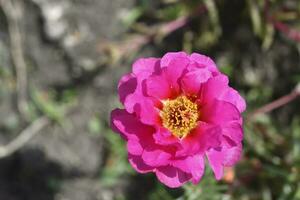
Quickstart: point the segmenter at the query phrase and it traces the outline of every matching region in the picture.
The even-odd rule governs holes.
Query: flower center
[[[196,127],[199,116],[198,107],[199,106],[195,103],[194,103],[185,96],[180,96],[173,100],[168,100],[164,102],[164,104],[163,108],[160,113],[163,125],[166,128],[175,136],[181,139],[185,137],[189,134],[192,129]]]

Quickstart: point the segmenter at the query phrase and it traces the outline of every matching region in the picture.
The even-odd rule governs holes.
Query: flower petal
[[[239,111],[242,112],[245,110],[246,106],[245,100],[241,97],[237,91],[232,88],[228,86],[229,81],[227,76],[223,75],[219,75],[210,79],[204,84],[202,93],[203,95],[203,102],[209,102],[214,100],[212,99],[216,99],[224,101],[231,103],[236,106]]]
[[[172,133],[165,128],[163,127],[158,127],[156,131],[153,135],[153,137],[155,141],[156,144],[163,145],[173,145],[177,146],[181,145],[179,143],[179,139],[172,135]]]
[[[167,165],[170,161],[170,159],[172,156],[171,154],[153,146],[146,148],[145,148],[142,154],[142,158],[145,163],[150,166],[155,166],[155,167]]]
[[[150,98],[137,94],[133,94],[135,95],[130,95],[127,97],[125,102],[124,105],[127,111],[132,113],[134,112],[143,123],[146,124],[150,125],[157,124],[160,118],[159,115],[159,111],[156,107],[153,100]]]
[[[174,188],[179,187],[189,180],[191,180],[192,176],[191,174],[184,172],[181,170],[175,167],[168,165],[170,166],[166,166],[157,168],[156,173],[157,178],[164,184],[171,188]]]
[[[223,170],[224,167],[222,163],[223,159],[223,155],[222,151],[218,151],[214,149],[210,149],[206,154],[210,165],[215,175],[215,177],[218,181],[219,180],[223,177],[224,172]]]
[[[236,107],[232,104],[227,102],[214,99],[210,102],[209,102],[201,108],[200,120],[210,123],[218,125],[224,125],[229,122],[236,121],[240,121],[241,117],[240,113]]]
[[[246,103],[244,99],[244,98],[241,97],[237,91],[230,87],[221,95],[220,95],[218,99],[223,100],[229,102],[233,104],[237,107],[240,112],[243,112],[246,108]]]
[[[211,72],[204,68],[199,68],[199,69],[188,72],[184,75],[181,81],[181,86],[184,93],[190,95],[194,94],[198,94],[199,91],[202,83],[206,82],[211,76],[212,78]]]
[[[181,149],[176,152],[176,156],[180,157],[181,156],[188,156],[196,154],[204,154],[206,150],[210,148],[217,147],[221,144],[222,131],[220,127],[218,126],[208,124],[204,122],[199,122],[198,126],[185,138],[181,141]]]
[[[120,96],[126,110],[130,113],[136,113],[143,123],[148,124],[155,124],[159,117],[155,105],[154,107],[155,101],[151,98],[146,96],[143,85],[145,79],[147,79],[153,74],[157,73],[160,69],[160,59],[154,58],[149,58],[145,59],[140,59],[136,61],[133,65],[133,70],[132,77],[124,77],[120,82],[119,90]],[[123,89],[123,87],[130,85],[128,90]],[[136,88],[134,86],[136,82]]]
[[[242,155],[242,145],[240,142],[238,145],[230,148],[226,147],[224,149],[224,158],[223,162],[224,166],[233,166],[236,162],[240,160]]]
[[[168,81],[161,75],[154,75],[147,79],[146,84],[146,93],[150,96],[154,97],[160,100],[166,99],[170,97],[171,97],[172,93],[171,87]]]
[[[145,96],[143,92],[142,81],[142,77],[138,77],[139,78],[136,78],[137,82],[137,86],[134,92],[130,94],[127,95],[124,101],[124,106],[126,110],[130,113],[136,113],[143,123],[151,125],[151,124],[155,124],[159,119],[158,111],[155,106],[155,101],[150,97]]]
[[[210,79],[203,85],[203,89],[202,93],[203,97],[203,102],[205,103],[213,101],[215,99],[219,99],[217,98],[227,90],[229,81],[227,76],[223,75],[219,75]]]
[[[243,145],[239,144],[237,146],[229,148],[225,146],[222,147],[222,149],[217,149],[219,150],[214,149],[210,149],[206,154],[210,165],[214,173],[217,180],[219,180],[222,178],[223,174],[224,166],[232,166],[240,159],[242,151],[242,146]]]
[[[118,86],[118,90],[119,98],[122,103],[124,103],[125,100],[128,95],[133,93],[136,90],[137,86],[137,81],[136,77],[135,77],[131,74],[125,74],[120,80]]]
[[[187,55],[185,52],[169,52],[165,54],[161,59],[161,65],[162,67],[166,67],[170,66],[173,61],[174,63],[174,60],[184,59],[183,60],[189,59],[188,53]]]
[[[139,156],[142,155],[143,151],[143,148],[141,144],[138,140],[130,139],[129,141],[128,139],[127,146],[128,153],[129,153],[133,155]]]
[[[199,182],[204,174],[205,164],[204,160],[203,155],[197,154],[196,155],[190,156],[184,159],[176,160],[173,162],[173,166],[178,168],[183,171],[192,175],[192,182],[195,184]]]
[[[143,160],[142,160],[140,156],[136,156],[129,154],[128,157],[128,159],[130,163],[135,170],[140,173],[146,173],[150,172],[154,170],[154,168],[145,164]]]
[[[134,63],[132,67],[132,70],[135,75],[139,76],[143,75],[142,76],[146,77],[158,72],[159,70],[160,72],[160,59],[158,58],[141,58],[134,62]]]
[[[134,115],[127,112],[126,110],[122,109],[116,109],[112,111],[111,116],[111,125],[112,129],[116,132],[119,132],[121,136],[125,138],[127,140],[131,139],[133,140],[137,140],[140,138],[146,138],[152,135],[154,131],[154,128],[150,126],[143,124],[139,121],[137,119]]]
[[[206,56],[201,54],[196,53],[192,53],[190,56],[190,59],[195,62],[199,64],[197,65],[200,67],[205,67],[215,75],[220,73],[213,60]]]
[[[182,52],[178,52],[176,53],[168,53],[164,56],[162,57],[161,62],[161,66],[163,69],[163,74],[168,81],[169,83],[171,88],[172,88],[178,93],[180,92],[179,81],[181,80],[179,80],[182,76],[188,65],[190,61],[188,56],[186,53]]]
[[[222,134],[226,136],[232,140],[232,141],[236,143],[236,144],[241,142],[243,138],[243,130],[241,124],[238,122],[232,122],[227,124],[223,126],[222,127]]]

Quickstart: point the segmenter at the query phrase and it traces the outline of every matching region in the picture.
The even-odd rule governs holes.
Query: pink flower
[[[243,133],[241,112],[245,111],[246,103],[239,93],[228,85],[228,77],[220,72],[213,61],[208,57],[195,53],[188,55],[182,51],[175,53],[168,53],[161,58],[146,58],[137,60],[133,65],[132,72],[122,77],[118,86],[119,98],[126,109],[114,109],[111,114],[111,125],[114,131],[118,132],[127,142],[128,157],[129,161],[136,171],[143,173],[154,172],[159,180],[166,185],[173,188],[178,187],[188,181],[197,184],[203,176],[206,156],[217,180],[221,179],[223,175],[223,167],[233,166],[241,157]]]

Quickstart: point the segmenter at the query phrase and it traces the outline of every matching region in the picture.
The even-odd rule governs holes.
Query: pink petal
[[[212,78],[207,81],[203,86],[203,92],[202,90],[203,96],[203,102],[210,102],[217,98],[222,94],[227,91],[229,81],[227,76],[223,75],[219,75],[217,76]]]
[[[226,147],[224,150],[224,158],[223,162],[224,166],[232,166],[241,159],[242,151],[242,145],[240,142],[238,145],[230,148]]]
[[[171,154],[162,150],[158,148],[155,148],[155,146],[148,146],[148,148],[144,149],[143,153],[142,154],[142,158],[145,163],[150,166],[155,166],[155,167],[159,166],[163,166],[168,164],[170,162],[170,158],[173,156]]]
[[[133,73],[131,76],[136,78],[124,77],[120,84],[120,89],[122,85],[123,87],[119,91],[121,100],[123,100],[124,108],[130,113],[136,113],[143,123],[148,124],[155,124],[159,118],[157,110],[154,105],[155,103],[154,99],[146,96],[143,85],[144,80],[150,78],[148,77],[160,70],[159,66],[160,60],[155,58],[149,58],[147,59],[140,59],[136,61],[133,65]],[[134,81],[136,81],[136,87],[134,87]],[[125,87],[129,85],[129,90]],[[130,83],[127,82],[130,81]]]
[[[160,100],[167,99],[172,96],[172,91],[169,82],[161,75],[154,75],[147,79],[146,84],[147,91],[146,92],[148,95],[156,98]]]
[[[221,95],[220,95],[218,99],[223,100],[229,102],[233,104],[237,107],[240,112],[243,112],[246,108],[246,103],[244,99],[244,98],[241,97],[237,91],[230,87],[229,87],[226,92],[225,92]]]
[[[232,141],[236,143],[236,144],[241,142],[243,138],[243,130],[241,124],[238,122],[231,122],[223,126],[222,127],[222,134],[226,136],[232,140]]]
[[[204,84],[202,94],[203,92],[203,102],[209,102],[213,100],[214,99],[216,99],[224,101],[231,103],[236,106],[239,111],[242,112],[245,110],[246,106],[245,100],[241,97],[237,91],[232,88],[228,86],[228,81],[229,83],[228,77],[224,75],[219,75],[210,79]]]
[[[137,140],[130,139],[129,141],[128,139],[127,146],[128,153],[129,153],[133,155],[138,155],[136,156],[142,155],[143,151],[143,148],[140,142]]]
[[[202,122],[200,122],[196,128],[185,138],[181,141],[181,145],[182,149],[177,151],[175,156],[187,156],[197,154],[204,154],[205,151],[210,148],[217,147],[219,146],[221,142],[222,132],[220,127],[218,126],[212,125]]]
[[[208,70],[212,72],[214,76],[215,75],[220,73],[216,66],[216,65],[213,60],[208,57],[207,56],[196,53],[192,53],[190,56],[190,60],[194,61],[194,62],[198,63],[199,67],[203,67],[208,68]]]
[[[170,131],[163,127],[158,127],[156,131],[153,135],[153,137],[155,141],[156,144],[163,145],[174,145],[179,146],[179,139],[172,135]]]
[[[224,166],[232,166],[240,159],[242,151],[242,146],[241,144],[237,144],[239,145],[229,148],[225,146],[224,145],[221,149],[215,150],[217,149],[210,149],[206,154],[208,158],[209,162],[210,165],[214,173],[217,180],[218,180],[222,179]]]
[[[184,52],[168,52],[170,53],[166,53],[161,59],[161,67],[166,67],[170,66],[171,63],[175,60],[182,59],[187,60],[185,59],[189,59],[187,54]]]
[[[146,173],[151,172],[155,169],[153,167],[146,165],[142,159],[140,158],[142,157],[136,156],[129,154],[128,157],[128,159],[130,163],[135,170],[140,173]]]
[[[149,76],[154,73],[158,72],[160,69],[160,59],[158,58],[141,58],[134,62],[132,69],[133,73],[138,76],[142,75],[145,76]]]
[[[137,79],[131,74],[125,74],[120,80],[118,86],[118,90],[119,98],[122,103],[124,103],[125,100],[128,95],[133,93],[136,90],[137,86]]]
[[[138,78],[137,79],[137,87],[133,93],[127,95],[124,101],[124,106],[126,110],[130,113],[136,113],[143,123],[151,125],[156,123],[159,119],[158,111],[154,105],[155,101],[151,98],[144,95],[142,85],[142,76]]]
[[[131,139],[133,140],[137,140],[141,137],[146,138],[152,135],[154,131],[153,127],[143,124],[139,121],[137,119],[134,115],[127,112],[126,110],[122,109],[116,109],[111,112],[111,126],[114,131],[117,132],[127,140]]]
[[[194,70],[189,72],[184,75],[181,81],[181,85],[182,89],[185,94],[198,94],[199,91],[202,83],[206,82],[212,75],[211,76],[211,72],[204,68],[200,68],[196,70]]]
[[[190,61],[187,54],[183,52],[178,52],[176,53],[169,53],[165,54],[161,60],[161,66],[164,70],[163,73],[164,75],[167,79],[170,85],[174,90],[178,92],[180,91],[179,84],[179,80],[183,74]]]
[[[172,155],[168,152],[164,151],[164,148],[156,145],[153,140],[152,135],[154,130],[153,127],[145,125],[138,121],[134,115],[127,112],[126,110],[117,109],[112,112],[111,117],[111,122],[113,130],[120,133],[128,141],[127,145],[129,153],[133,155],[142,155],[143,160],[147,165],[156,166],[160,166],[168,164],[170,159]]]
[[[224,101],[220,101],[216,99],[208,103],[201,108],[200,115],[201,121],[204,121],[208,123],[212,123],[218,125],[223,125],[229,122],[235,121],[239,121],[241,117],[239,110],[232,104]]]
[[[196,155],[188,156],[188,157],[184,159],[178,160],[173,161],[173,166],[177,168],[178,168],[184,172],[189,173],[192,175],[192,181],[194,184],[198,183],[201,179],[204,173],[205,164],[204,160],[203,155],[197,154]]]
[[[223,155],[222,151],[217,151],[213,149],[210,149],[206,154],[210,165],[215,175],[215,177],[218,181],[219,180],[223,177],[224,170],[223,172],[223,167],[224,167],[222,163],[223,161]]]
[[[189,181],[192,177],[192,175],[188,173],[186,173],[179,169],[169,165],[170,166],[166,166],[157,168],[156,173],[157,178],[164,184],[169,187],[172,188],[174,188],[182,186],[185,182]]]
[[[156,107],[153,100],[151,98],[143,96],[144,95],[139,94],[135,93],[137,94],[129,95],[126,99],[124,105],[127,111],[132,113],[135,112],[136,114],[143,123],[146,124],[150,125],[157,124],[160,118],[159,115],[159,111]]]

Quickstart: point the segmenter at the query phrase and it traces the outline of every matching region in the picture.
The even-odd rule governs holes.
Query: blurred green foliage
[[[106,162],[106,166],[105,167],[101,173],[100,177],[103,184],[107,186],[112,186],[118,183],[118,181],[122,178],[128,178],[128,175],[133,173],[133,172],[132,168],[128,165],[127,156],[127,152],[123,150],[126,149],[125,143],[121,137],[113,132],[107,127],[105,132],[104,133],[105,140],[107,141],[108,155],[109,153],[108,158]]]
[[[36,114],[33,111],[34,109],[41,112],[46,116],[55,121],[59,123],[61,123],[68,109],[69,108],[76,104],[76,92],[73,90],[66,90],[60,95],[55,91],[54,90],[50,90],[46,92],[37,90],[38,89],[33,88],[31,92],[31,96],[33,105],[31,111],[32,109],[32,114]]]

